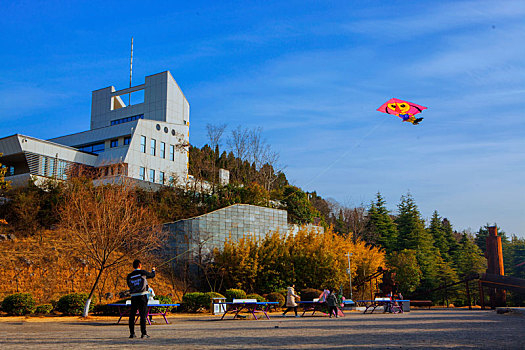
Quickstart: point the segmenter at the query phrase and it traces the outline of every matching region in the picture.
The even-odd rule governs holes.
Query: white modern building
[[[32,177],[36,182],[46,178],[66,179],[74,163],[101,169],[103,176],[109,177],[118,175],[157,184],[186,183],[188,176],[189,113],[189,103],[169,71],[145,77],[146,83],[118,91],[112,86],[92,91],[91,125],[90,130],[47,140],[42,140],[18,134],[6,137],[0,139],[0,163],[7,168],[6,180],[11,180],[13,185],[24,185]],[[130,105],[125,105],[126,95],[143,90],[143,102]]]

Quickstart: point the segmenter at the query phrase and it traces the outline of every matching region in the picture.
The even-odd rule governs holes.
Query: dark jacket
[[[330,306],[334,307],[338,306],[338,302],[337,297],[335,293],[331,293],[327,298],[327,302],[328,306]]]
[[[142,270],[137,269],[127,275],[127,283],[130,290],[131,296],[135,296],[144,295],[148,293],[148,285],[147,278],[155,278],[155,271],[149,272]]]

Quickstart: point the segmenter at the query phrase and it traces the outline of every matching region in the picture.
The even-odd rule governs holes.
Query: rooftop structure
[[[23,185],[31,178],[37,181],[47,178],[66,179],[73,164],[106,169],[103,175],[110,176],[118,175],[162,185],[166,184],[186,181],[188,177],[188,158],[187,145],[189,145],[189,104],[170,72],[166,71],[154,75],[146,76],[144,84],[117,91],[111,86],[92,92],[91,122],[90,130],[51,139],[47,141],[23,135],[13,135],[0,139],[1,163],[8,168],[6,179],[12,181],[13,185]],[[126,105],[122,96],[143,90],[144,101],[138,104]],[[115,164],[120,164],[116,169]]]

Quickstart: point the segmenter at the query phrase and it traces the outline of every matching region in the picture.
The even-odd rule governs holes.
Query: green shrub
[[[215,292],[206,292],[208,293],[204,293],[209,296],[210,300],[210,304],[211,304],[212,298],[225,298],[225,296],[219,293]]]
[[[35,301],[30,293],[16,293],[11,295],[10,295],[5,298],[2,303],[2,310],[6,312],[11,315],[24,315],[29,314],[33,312],[35,308]]]
[[[225,291],[225,296],[227,299],[227,301],[231,301],[234,299],[246,299],[246,292],[240,289],[229,289]]]
[[[281,293],[277,292],[272,292],[267,295],[266,298],[269,302],[279,302],[279,303],[278,307],[282,307],[285,303],[285,298]]]
[[[323,291],[312,288],[307,288],[302,290],[301,290],[300,294],[301,298],[301,300],[306,301],[313,301],[313,299],[319,298],[322,292]]]
[[[248,299],[256,299],[258,303],[259,302],[264,302],[268,301],[262,296],[258,294],[254,293],[253,294],[249,294],[245,297]]]
[[[118,307],[114,306],[110,306],[109,304],[95,304],[93,308],[93,314],[101,316],[118,316],[120,315]],[[126,304],[126,302],[131,299],[129,298],[123,298],[125,299],[120,299],[111,303],[112,304]]]
[[[182,305],[185,310],[191,312],[197,312],[199,309],[208,307],[210,298],[206,293],[196,292],[188,293],[183,295],[182,301]]]
[[[108,306],[108,304],[95,304],[93,308],[93,313],[94,315],[103,316],[115,316],[119,315],[118,308],[112,306]]]
[[[88,297],[88,295],[84,293],[71,293],[60,298],[57,303],[55,308],[55,310],[61,312],[65,315],[82,315],[84,309],[85,303]],[[93,312],[95,301],[95,297],[93,296],[92,300],[90,305],[89,312]]]
[[[159,300],[159,303],[162,304],[172,304],[172,298],[166,295],[156,295],[154,298],[154,300]],[[159,311],[160,312],[165,312],[166,310],[171,312],[173,308],[165,307],[156,307],[155,309]]]
[[[43,304],[38,306],[37,306],[35,310],[35,314],[40,314],[44,315],[46,314],[50,314],[53,309],[53,305],[49,304]]]

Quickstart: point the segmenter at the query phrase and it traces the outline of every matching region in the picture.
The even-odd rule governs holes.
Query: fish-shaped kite
[[[396,98],[392,98],[379,107],[377,110],[384,113],[389,114],[395,115],[401,118],[405,122],[409,122],[415,125],[419,124],[424,118],[415,118],[414,114],[415,115],[422,112],[426,107],[410,102],[402,100]]]

